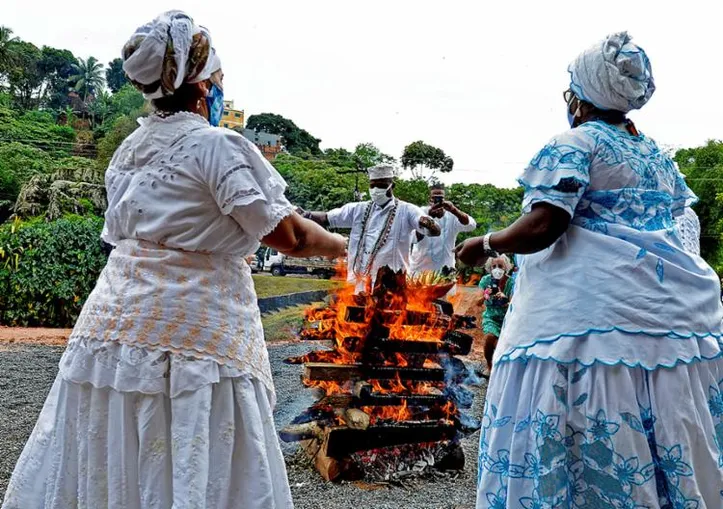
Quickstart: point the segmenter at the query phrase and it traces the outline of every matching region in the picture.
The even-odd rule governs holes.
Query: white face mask
[[[492,277],[499,280],[503,277],[505,273],[504,269],[500,268],[495,268],[491,270]]]
[[[386,204],[392,197],[387,196],[387,192],[391,189],[391,185],[385,189],[379,188],[370,188],[369,193],[371,198],[377,205],[382,206]]]

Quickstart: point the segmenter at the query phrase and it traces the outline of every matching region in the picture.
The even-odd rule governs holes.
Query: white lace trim
[[[206,385],[217,383],[223,378],[234,378],[247,375],[242,369],[220,364],[212,359],[193,357],[175,353],[162,348],[138,347],[120,343],[88,339],[78,339],[70,342],[60,361],[60,372],[65,380],[76,383],[89,383],[98,388],[111,388],[120,392],[140,392],[146,394],[163,394],[173,398],[187,391],[195,391]],[[272,390],[269,396],[273,398]]]

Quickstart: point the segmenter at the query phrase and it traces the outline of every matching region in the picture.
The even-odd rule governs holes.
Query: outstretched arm
[[[317,212],[319,211],[314,212],[308,211],[303,213],[303,218],[310,220],[325,228],[328,228],[330,224],[328,218],[327,212]]]
[[[342,236],[330,233],[314,222],[305,219],[295,212],[282,220],[270,234],[261,239],[262,243],[287,255],[297,257],[322,256],[332,258],[344,256],[346,249],[346,241]]]
[[[530,254],[540,251],[552,245],[567,229],[572,217],[563,209],[544,202],[533,205],[531,211],[520,218],[510,226],[490,236],[490,246],[493,250],[503,253]],[[455,249],[458,259],[467,265],[478,266],[484,264],[487,258],[483,246],[483,237],[473,237],[458,245]]]

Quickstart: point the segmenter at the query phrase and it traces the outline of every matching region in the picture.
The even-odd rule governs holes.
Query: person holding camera
[[[493,355],[501,332],[502,324],[508,309],[513,290],[514,281],[510,274],[513,265],[505,254],[495,258],[489,258],[485,266],[487,273],[480,281],[478,287],[484,291],[481,301],[485,308],[482,318],[482,324],[484,347],[484,355],[488,368],[488,373],[491,372]]]
[[[431,239],[421,233],[415,232],[414,234],[410,264],[412,274],[428,271],[438,272],[446,268],[455,269],[455,259],[454,250],[458,233],[473,231],[477,226],[475,220],[469,215],[461,211],[451,202],[446,200],[444,184],[437,183],[432,185],[430,191],[429,206],[422,208],[434,221],[440,228],[441,233],[438,239]]]

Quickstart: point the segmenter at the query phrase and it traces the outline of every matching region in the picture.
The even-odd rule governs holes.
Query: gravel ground
[[[0,345],[0,502],[4,496],[5,490],[16,461],[31,431],[57,373],[59,359],[64,349],[63,347],[39,346],[12,346]]]
[[[381,509],[470,509],[474,507],[476,476],[476,462],[479,434],[475,433],[463,441],[466,458],[466,468],[456,479],[443,476],[406,482],[403,486],[370,485],[362,483],[328,483],[323,481],[310,464],[308,459],[295,444],[282,444],[287,461],[289,478],[296,509],[345,509],[358,508]],[[34,425],[45,398],[56,375],[58,362],[64,348],[29,345],[0,346],[0,501],[4,495],[8,479],[25,442]],[[287,424],[314,401],[312,394],[300,385],[301,366],[283,364],[283,358],[301,355],[319,346],[307,343],[276,343],[269,346],[273,372],[277,391],[276,422],[278,429]],[[473,415],[480,416],[484,385],[477,396]]]

